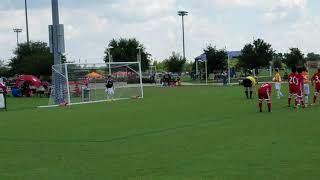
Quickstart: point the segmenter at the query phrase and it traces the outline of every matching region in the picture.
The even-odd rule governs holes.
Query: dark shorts
[[[246,87],[252,87],[252,81],[249,79],[244,79],[243,82],[243,86]]]
[[[266,99],[264,100],[270,100],[270,99],[267,93],[259,93],[258,95],[260,100]]]

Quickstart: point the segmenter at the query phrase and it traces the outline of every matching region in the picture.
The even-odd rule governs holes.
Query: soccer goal
[[[140,62],[112,62],[110,63],[94,63],[76,64],[70,63],[55,65],[52,66],[52,82],[50,98],[48,106],[41,106],[44,107],[52,107],[62,105],[72,105],[93,103],[106,101],[143,98],[143,89],[141,71],[141,66]],[[107,94],[106,85],[108,78],[112,79],[114,93],[111,97]]]

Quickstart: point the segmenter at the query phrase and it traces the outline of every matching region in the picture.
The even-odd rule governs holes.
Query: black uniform
[[[108,80],[106,84],[106,88],[108,88],[108,89],[113,87],[113,80]]]
[[[252,81],[249,79],[247,78],[243,80],[243,83],[244,87],[252,87],[253,85],[252,86]]]

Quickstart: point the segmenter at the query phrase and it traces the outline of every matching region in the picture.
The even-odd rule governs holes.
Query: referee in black
[[[253,89],[255,87],[256,83],[256,79],[252,76],[252,72],[250,71],[249,70],[249,74],[243,81],[243,85],[245,89],[245,94],[248,100],[249,98],[249,91],[250,93],[250,99],[252,99]]]

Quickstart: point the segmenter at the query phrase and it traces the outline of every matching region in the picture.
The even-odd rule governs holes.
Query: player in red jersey
[[[317,97],[319,96],[320,90],[320,68],[319,66],[318,71],[317,73],[313,75],[312,80],[312,84],[315,88],[314,94],[313,103],[312,105],[316,105]]]
[[[268,112],[271,112],[271,93],[272,85],[268,83],[266,83],[262,85],[258,90],[259,104],[259,109],[261,113],[262,111],[262,101],[265,100],[267,102]]]
[[[288,76],[289,88],[288,106],[290,107],[291,105],[291,100],[294,96],[295,98],[295,104],[294,106],[295,108],[299,106],[298,105],[301,101],[302,107],[304,107],[303,94],[302,92],[303,88],[303,76],[301,75],[302,71],[302,68],[299,68],[298,71],[299,71],[297,74],[297,70],[296,67],[293,67],[292,69],[292,73]]]

